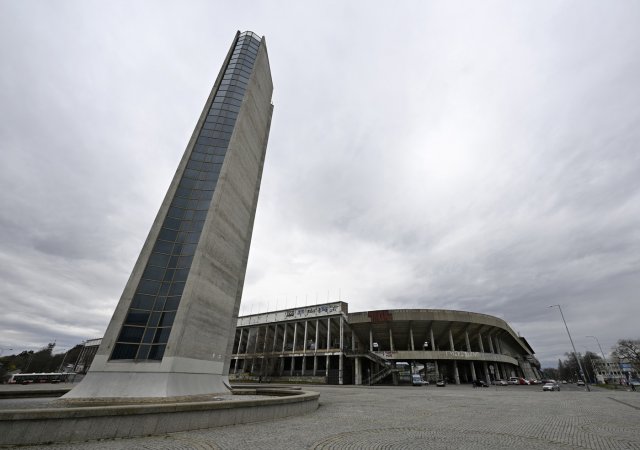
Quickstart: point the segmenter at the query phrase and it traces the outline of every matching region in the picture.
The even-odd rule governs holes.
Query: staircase
[[[364,385],[372,385],[377,383],[392,373],[398,371],[398,369],[394,368],[390,362],[384,358],[373,352],[369,351],[365,352],[349,351],[345,351],[345,355],[349,357],[364,357],[377,364],[383,367],[381,370],[373,374],[368,378],[363,378],[362,383]]]

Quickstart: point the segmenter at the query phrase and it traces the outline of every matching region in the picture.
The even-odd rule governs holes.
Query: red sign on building
[[[392,321],[393,319],[392,313],[391,313],[387,310],[383,310],[379,311],[370,311],[368,312],[368,316],[371,320],[372,323],[376,323]]]

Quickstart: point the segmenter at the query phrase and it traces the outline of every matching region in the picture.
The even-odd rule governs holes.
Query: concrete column
[[[304,325],[304,333],[303,350],[303,354],[307,355],[306,354],[307,346],[307,342],[308,338],[307,337],[308,326],[308,322],[309,321],[305,320]]]
[[[355,331],[352,330],[352,340],[351,338],[352,344],[352,350],[355,351],[357,350],[356,341],[357,338],[356,337]]]
[[[362,385],[362,371],[361,362],[362,362],[360,357],[356,357],[355,360],[355,378],[354,383],[357,385]]]
[[[456,359],[453,361],[454,369],[454,374],[455,384],[458,385],[460,384],[460,380],[458,368]]]
[[[269,327],[267,324],[265,327],[265,332],[263,346],[263,351],[262,349],[263,354],[266,353],[267,342],[268,336]]]
[[[398,383],[399,379],[399,375],[398,372],[394,371],[393,373],[392,371],[392,381],[394,386],[396,386],[400,383]],[[396,363],[394,362],[393,361],[392,365],[395,370],[396,367]]]
[[[272,349],[272,353],[275,353],[275,350],[277,341],[278,331],[277,332],[278,327],[277,322],[274,327],[274,333]]]
[[[236,356],[240,354],[240,349],[242,342],[244,330],[244,328],[242,328],[241,327],[240,332],[239,340],[236,352]],[[238,365],[239,361],[238,357],[236,357],[236,362],[234,368],[234,374],[236,374],[238,369]]]
[[[313,376],[316,376],[317,372],[317,357],[318,356],[314,355],[313,360]]]
[[[237,348],[236,353],[236,354],[240,354],[240,350],[242,342],[244,332],[244,328],[241,328],[240,330],[240,334]]]
[[[315,335],[314,350],[314,354],[316,353],[318,349],[319,335],[319,319],[316,319],[316,323],[315,328],[316,326]]]
[[[495,353],[493,343],[492,337],[489,334],[488,339],[490,351],[491,353]]]
[[[409,350],[414,351],[415,349],[413,332],[412,327],[412,325],[411,324],[409,329],[410,339],[410,346]]]
[[[330,356],[328,355],[326,355],[326,366],[325,375],[327,378],[327,382],[328,380],[328,378],[330,366]]]
[[[340,351],[342,352],[344,348],[344,320],[343,316],[340,316],[339,329],[340,334],[339,339]]]
[[[293,348],[292,346],[293,352],[296,352],[297,340],[297,335],[298,323],[297,320],[294,324],[293,341]]]
[[[455,351],[453,338],[451,329],[450,327],[448,331],[449,337],[450,349],[451,351]]]
[[[305,376],[306,368],[306,356],[303,355],[302,358],[302,376]]]
[[[283,331],[283,335],[282,352],[284,353],[286,348],[287,336],[287,331],[288,323],[285,322],[284,324]]]
[[[252,328],[248,328],[247,331],[247,342],[245,348],[245,355],[248,355],[249,351],[249,345],[250,341],[251,333]]]
[[[285,361],[284,356],[281,356],[280,359],[279,376],[283,376],[284,370],[284,365]]]
[[[481,352],[484,353],[484,347],[481,334],[479,332],[478,334],[478,342],[480,349]]]
[[[430,339],[431,349],[434,350],[436,349],[434,337],[433,330],[431,326],[430,328]]]
[[[465,330],[465,340],[466,348],[468,352],[471,352],[471,348],[470,343],[468,332],[469,331]],[[475,380],[475,375],[474,378]]]
[[[327,351],[331,348],[330,345],[330,340],[331,322],[331,318],[328,318],[327,321],[327,345],[326,347]]]
[[[389,328],[389,332],[390,346],[390,351],[394,352],[392,351],[396,350],[394,348],[393,336],[391,328]]]
[[[474,362],[472,361],[470,361],[470,366],[472,378],[473,381],[477,380],[474,364]]]
[[[373,338],[372,327],[370,324],[369,333],[369,341],[370,347],[369,351],[372,352],[373,352]]]
[[[291,363],[290,372],[290,376],[293,376],[294,372],[295,364],[295,356],[297,340],[297,332],[298,324],[297,320],[294,324],[293,336],[292,349]]]
[[[435,370],[436,380],[439,380],[440,378],[439,372],[438,363],[437,361],[434,361]]]
[[[254,352],[253,350],[254,355],[260,352],[258,350],[259,337],[260,331],[260,326],[256,327],[256,337],[254,345]]]
[[[343,352],[344,346],[344,319],[342,315],[340,317],[339,329],[340,331],[340,336],[339,343],[340,341],[339,364],[339,385],[342,385],[344,380],[343,376],[344,356]]]

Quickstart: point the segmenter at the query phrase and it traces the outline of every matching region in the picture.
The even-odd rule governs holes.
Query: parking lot
[[[304,388],[321,392],[321,406],[312,414],[267,422],[177,433],[171,435],[46,447],[52,449],[174,449],[357,449],[361,448],[506,449],[640,449],[640,393],[599,389],[588,392],[573,385],[562,385],[561,392],[542,392],[542,386],[515,386],[475,388],[468,386],[431,387],[400,387],[312,386]]]

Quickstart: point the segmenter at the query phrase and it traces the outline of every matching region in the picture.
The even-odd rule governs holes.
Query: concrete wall
[[[242,400],[222,402],[174,403],[166,404],[68,408],[33,410],[10,410],[0,412],[0,446],[15,445],[35,445],[56,442],[68,442],[104,439],[135,437],[262,421],[308,413],[317,410],[319,393],[299,391],[293,396],[289,390],[289,396],[267,398],[263,400]],[[264,393],[277,394],[276,390],[269,390]]]

